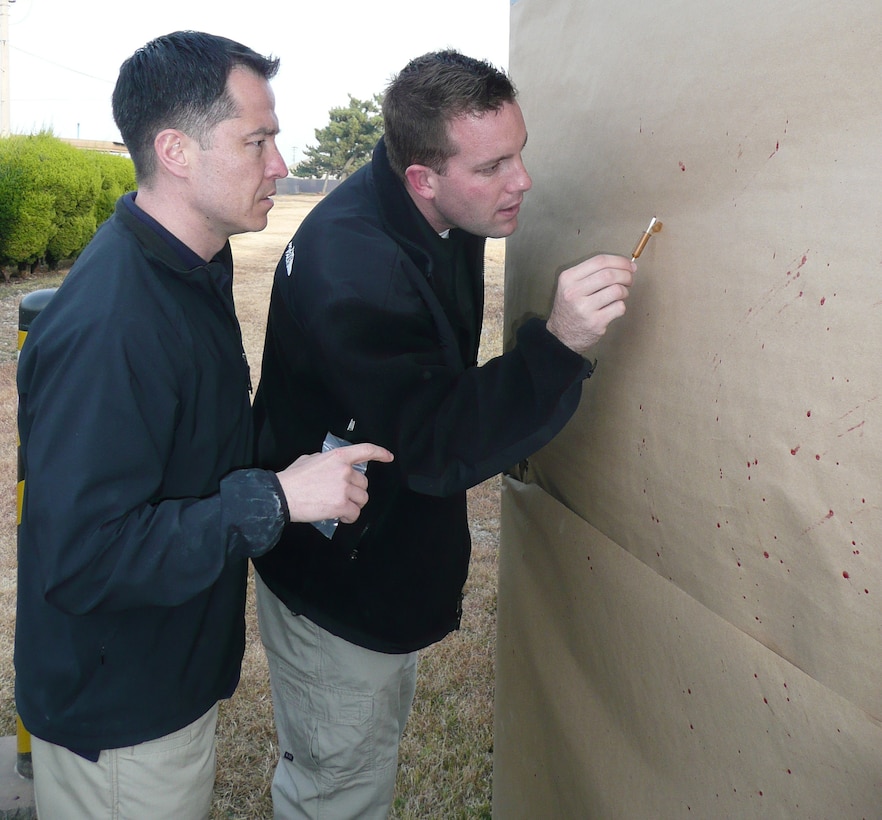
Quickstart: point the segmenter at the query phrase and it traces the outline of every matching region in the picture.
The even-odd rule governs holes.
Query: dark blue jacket
[[[18,604],[15,655],[17,708],[26,727],[39,738],[84,752],[130,745],[167,734],[191,722],[236,688],[243,651],[246,558],[271,547],[288,515],[274,474],[249,468],[254,460],[248,374],[232,300],[232,262],[229,244],[211,262],[188,266],[169,235],[137,216],[138,211],[120,199],[114,216],[102,227],[30,330],[18,364],[19,426],[26,481],[19,540]]]
[[[288,525],[277,548],[254,562],[267,586],[291,608],[348,641],[379,651],[400,652],[423,648],[457,627],[471,548],[464,491],[536,452],[560,430],[578,406],[582,381],[591,371],[587,361],[561,344],[537,318],[524,323],[510,352],[476,367],[483,305],[483,239],[454,229],[446,241],[433,232],[389,167],[382,139],[369,165],[358,171],[311,211],[298,230],[277,268],[270,308],[261,379],[255,400],[259,464],[275,470],[295,456],[318,450],[327,431],[343,436],[351,418],[355,420],[354,440],[379,443],[395,453],[395,462],[368,467],[370,501],[356,524],[339,527],[331,542],[309,525]],[[467,282],[453,272],[467,270]]]

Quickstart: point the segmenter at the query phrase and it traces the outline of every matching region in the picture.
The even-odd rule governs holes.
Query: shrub
[[[38,177],[35,181],[37,187],[54,195],[55,230],[46,247],[46,258],[52,268],[61,260],[74,258],[82,251],[97,229],[95,208],[101,186],[100,172],[95,164],[89,161],[86,153],[48,135],[38,135],[35,139],[40,158]]]
[[[39,177],[39,156],[29,138],[16,136],[0,141],[0,264],[22,265],[35,262],[44,255],[55,225],[54,195],[36,186],[35,182]]]
[[[79,150],[44,132],[34,135],[10,137],[0,141],[0,265],[28,266],[45,259],[52,268],[62,260],[75,258],[87,245],[98,227],[112,212],[116,198],[135,187],[134,168],[130,159]]]
[[[95,207],[96,222],[99,225],[112,215],[116,202],[120,196],[136,188],[134,165],[130,159],[121,156],[94,152],[86,152],[86,156],[95,163],[101,175],[101,187]]]

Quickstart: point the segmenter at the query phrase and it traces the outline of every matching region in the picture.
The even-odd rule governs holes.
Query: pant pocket
[[[308,765],[325,781],[353,780],[359,776],[371,775],[376,766],[374,740],[373,701],[372,695],[321,685],[291,674],[290,670],[283,685],[290,708],[286,709],[285,721],[291,742],[291,754],[300,759],[301,765]]]

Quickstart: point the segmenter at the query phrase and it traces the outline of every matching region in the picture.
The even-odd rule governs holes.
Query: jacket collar
[[[217,263],[221,264],[228,273],[232,272],[232,252],[229,242],[207,263],[163,226],[137,206],[136,192],[130,192],[117,199],[115,214],[134,235],[145,249],[160,259],[164,265],[178,273],[182,274]]]
[[[380,216],[385,229],[406,248],[409,256],[431,278],[435,261],[431,250],[437,242],[443,242],[413,202],[403,183],[390,167],[384,136],[375,147],[369,168],[378,193]],[[480,266],[483,271],[482,259],[485,238],[452,229],[464,237],[468,247],[471,264]]]
[[[403,182],[394,172],[389,163],[384,136],[378,142],[373,152],[370,168],[377,191],[381,217],[385,228],[399,240],[428,261],[428,255],[423,247],[427,230],[431,228],[410,197]]]

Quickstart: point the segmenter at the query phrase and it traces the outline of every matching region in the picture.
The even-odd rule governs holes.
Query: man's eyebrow
[[[513,152],[508,154],[504,154],[487,161],[487,163],[481,163],[484,164],[492,164],[503,161],[509,159],[514,156]],[[521,150],[526,146],[528,138],[526,134]]]
[[[252,131],[245,135],[246,138],[250,138],[256,136],[275,136],[279,134],[279,129],[277,128],[262,127]]]

